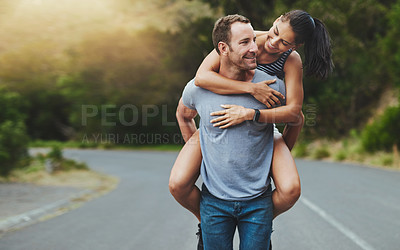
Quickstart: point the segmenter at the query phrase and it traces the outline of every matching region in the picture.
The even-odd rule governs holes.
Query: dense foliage
[[[13,168],[17,166],[19,162],[27,156],[27,150],[28,138],[26,132],[24,121],[24,116],[21,111],[23,106],[21,98],[17,93],[10,92],[0,87],[0,107],[3,109],[0,113],[0,175],[4,176],[8,174]]]
[[[322,136],[336,137],[345,136],[352,129],[362,129],[384,89],[400,85],[400,46],[398,24],[400,20],[400,0],[353,0],[307,0],[253,1],[231,0],[218,1],[210,0],[135,1],[119,0],[85,1],[71,0],[58,2],[43,0],[40,7],[23,0],[0,4],[4,11],[0,13],[1,27],[3,31],[0,41],[0,85],[20,95],[25,101],[24,108],[19,110],[25,119],[1,121],[2,132],[13,128],[23,137],[25,125],[31,139],[77,140],[83,142],[101,142],[127,144],[158,144],[182,142],[175,119],[175,109],[184,86],[194,75],[203,57],[212,49],[211,32],[214,21],[221,15],[239,13],[249,17],[256,29],[268,29],[276,17],[291,9],[304,9],[313,16],[323,20],[331,34],[335,69],[326,81],[304,78],[305,98],[303,111],[307,119],[304,134],[310,138]],[[400,123],[395,123],[393,130],[399,129]],[[370,139],[379,135],[369,133]],[[1,144],[5,141],[3,132]]]
[[[398,135],[400,120],[400,106],[395,107],[390,107],[385,110],[384,114],[380,116],[372,123],[367,125],[363,131],[361,136],[363,145],[368,151],[373,151],[377,150],[384,149],[388,151],[392,150],[392,147],[396,145],[400,147],[400,138]]]

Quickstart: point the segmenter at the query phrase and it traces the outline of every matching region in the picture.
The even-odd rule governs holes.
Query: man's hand
[[[254,115],[254,110],[252,109],[248,109],[238,105],[221,105],[221,107],[225,108],[225,110],[217,111],[210,114],[212,116],[221,116],[210,121],[213,125],[214,127],[218,127],[222,129],[239,124],[245,121],[246,120],[251,120]]]
[[[280,104],[280,102],[279,98],[284,99],[286,98],[279,92],[275,90],[268,86],[268,85],[276,82],[276,79],[272,80],[268,80],[252,84],[252,89],[251,94],[259,101],[263,103],[269,108],[271,108],[275,106]]]

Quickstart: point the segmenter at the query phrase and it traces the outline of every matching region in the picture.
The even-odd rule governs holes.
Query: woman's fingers
[[[270,99],[264,99],[266,100],[261,103],[264,103],[267,107],[268,108],[272,108],[274,104],[275,103],[270,104]]]
[[[228,123],[225,125],[219,127],[220,129],[224,129],[229,127],[233,125],[229,122],[230,123]]]
[[[225,108],[225,110],[216,111],[209,114],[212,116],[224,115],[227,114],[228,111],[227,110],[235,107],[239,105],[221,104],[223,105],[219,105],[223,108]]]
[[[220,122],[221,121],[227,119],[227,117],[226,116],[222,116],[217,118],[216,118],[210,121],[212,123]]]
[[[276,79],[272,79],[274,80],[268,80],[262,81],[266,84],[269,85],[276,82]]]
[[[220,127],[229,123],[229,120],[227,119],[225,119],[221,121],[212,125],[215,127],[219,127],[222,128],[224,127]]]
[[[232,108],[238,105],[223,104],[221,105],[220,106],[226,109]]]
[[[245,108],[241,106],[237,105],[235,105],[226,104],[220,106],[226,109],[225,110],[217,111],[211,113],[210,115],[213,116],[221,116],[209,121],[214,124],[213,125],[214,127],[218,127],[222,129],[225,128],[241,123],[245,120],[244,116],[246,115]]]
[[[216,111],[209,114],[212,116],[217,116],[224,115],[228,112],[225,110],[220,110],[222,111]]]
[[[278,97],[282,99],[285,99],[285,96],[281,93],[278,91],[275,90],[271,93],[273,93],[273,97],[276,97],[274,98]],[[278,101],[279,103],[279,100]]]

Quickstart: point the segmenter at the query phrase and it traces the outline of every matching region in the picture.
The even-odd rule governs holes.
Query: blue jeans
[[[233,238],[237,226],[239,234],[240,244],[239,248],[242,250],[269,250],[270,238],[272,230],[273,211],[272,194],[271,187],[261,196],[251,200],[241,201],[228,201],[217,198],[211,195],[203,183],[200,206],[201,222],[204,250],[233,250]]]

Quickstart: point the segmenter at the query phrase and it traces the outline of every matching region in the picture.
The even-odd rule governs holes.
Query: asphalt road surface
[[[113,191],[103,196],[88,202],[78,208],[49,220],[43,221],[16,231],[6,233],[0,240],[0,250],[93,250],[154,250],[185,250],[196,249],[197,239],[195,235],[197,226],[196,219],[178,204],[169,193],[168,180],[171,167],[178,153],[173,152],[123,151],[79,150],[67,150],[64,156],[87,162],[91,168],[120,178],[119,186]],[[400,249],[400,172],[353,165],[296,160],[302,183],[302,197],[292,209],[275,220],[272,238],[273,250],[297,250],[362,249],[367,250]]]

